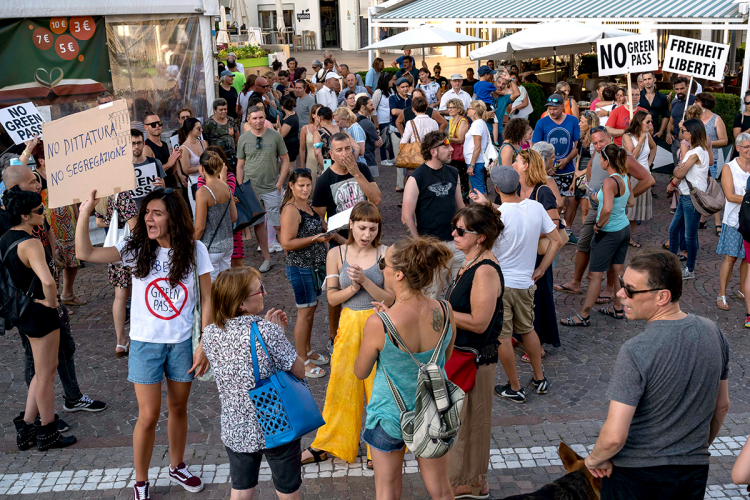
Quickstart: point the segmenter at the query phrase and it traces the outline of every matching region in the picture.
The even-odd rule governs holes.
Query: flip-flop
[[[125,357],[129,355],[129,348],[130,342],[129,342],[125,345],[116,345],[116,349],[119,348],[121,348],[125,350],[123,351],[118,351],[116,350],[115,353],[116,357],[119,358]]]
[[[64,305],[73,306],[82,306],[87,304],[87,301],[76,296],[71,297],[73,298],[65,298],[61,297],[61,301]]]
[[[366,462],[366,468],[370,470],[373,470],[373,463],[371,459],[368,459]]]
[[[736,294],[738,298],[744,300],[745,298],[745,294],[741,291],[737,291]]]
[[[610,296],[609,297],[600,295],[596,300],[596,304],[605,304],[609,303],[612,299],[614,297]]]
[[[520,358],[522,362],[526,363],[530,363],[530,358],[528,357],[528,353],[524,353],[524,355]],[[546,356],[546,352],[544,350],[542,354],[542,358],[543,360]]]
[[[730,310],[730,306],[728,304],[726,300],[726,296],[718,296],[717,299],[717,307],[721,310],[726,311]]]
[[[641,248],[641,244],[637,243],[632,240],[630,240],[629,245],[632,247],[637,248]]]
[[[316,451],[311,447],[306,449],[312,454],[311,458],[306,459],[301,462],[302,465],[313,463],[318,463],[323,462],[329,459],[327,452],[323,450]]]
[[[559,291],[571,294],[582,294],[582,290],[575,290],[569,287],[568,287],[564,284],[560,285],[554,285],[554,290]]]

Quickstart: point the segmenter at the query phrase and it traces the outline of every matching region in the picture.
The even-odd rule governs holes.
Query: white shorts
[[[266,212],[266,219],[267,223],[275,227],[280,227],[280,210],[282,199],[282,195],[278,190],[274,190],[268,193],[261,194],[257,195],[263,204]]]
[[[215,281],[215,280],[220,272],[230,268],[231,264],[231,257],[233,252],[233,248],[231,248],[226,251],[222,253],[209,253],[209,257],[210,261],[213,266],[213,269],[210,273],[211,278],[211,282]]]

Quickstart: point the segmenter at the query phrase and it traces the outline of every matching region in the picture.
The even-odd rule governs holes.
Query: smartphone
[[[325,159],[324,162],[324,170],[325,170],[331,167],[332,163],[332,160],[330,159]]]

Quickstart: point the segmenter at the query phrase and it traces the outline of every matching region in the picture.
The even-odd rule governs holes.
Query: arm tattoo
[[[433,309],[432,328],[437,332],[441,332],[443,325],[443,318],[439,307],[435,309]]]

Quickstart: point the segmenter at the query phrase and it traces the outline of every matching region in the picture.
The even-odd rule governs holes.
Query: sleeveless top
[[[324,159],[331,159],[330,154],[331,139],[333,135],[326,127],[322,127],[318,129],[318,131],[321,138],[322,144],[321,152]]]
[[[305,167],[311,170],[311,172],[317,172],[318,166],[317,159],[315,158],[314,137],[308,126],[306,130],[305,145],[306,143],[306,158]]]
[[[9,268],[10,274],[15,286],[24,292],[28,290],[36,275],[32,269],[26,266],[18,256],[18,245],[8,253],[4,264]],[[34,237],[27,232],[20,230],[8,230],[0,239],[0,253],[4,254],[9,246],[18,240],[27,239],[31,239]],[[43,300],[44,294],[41,284],[38,280],[33,291],[33,298]]]
[[[154,158],[158,159],[164,166],[169,160],[170,153],[167,144],[162,141],[161,146],[158,146],[147,137],[144,142],[145,145],[150,147],[154,155]],[[164,180],[166,187],[177,188],[177,180],[175,176],[176,175],[168,174]]]
[[[462,120],[468,120],[462,116],[457,119],[451,118],[449,122],[449,136],[453,138],[457,138],[460,125]],[[463,152],[463,143],[461,144],[452,144],[453,150],[451,158],[453,160],[464,161]]]
[[[229,209],[229,205],[231,201],[231,197],[223,205],[218,203],[212,190],[206,185],[204,185],[214,200],[215,204],[207,208],[205,228],[201,240],[207,248],[208,252],[213,254],[222,253],[233,248],[232,224]]]
[[[734,194],[744,196],[748,179],[750,177],[750,173],[742,170],[736,159],[728,163],[731,171],[734,190]],[[722,223],[735,228],[739,228],[739,213],[741,204],[731,202],[727,200],[725,204],[725,208]]]
[[[200,163],[200,155],[196,155],[189,147],[185,146],[184,149],[186,149],[189,153],[190,158],[189,159],[191,169],[199,167]],[[201,175],[197,172],[188,176],[192,184],[197,184],[199,175]],[[199,143],[203,148],[203,144],[199,141]]]
[[[636,159],[643,167],[649,170],[648,159],[650,152],[650,146],[647,139],[642,146],[641,151],[639,155]],[[632,141],[635,146],[638,142],[638,138],[631,134],[628,134]]]
[[[485,331],[480,334],[457,327],[454,348],[466,348],[478,351],[480,356],[479,365],[496,363],[498,359],[497,348],[500,344],[498,335],[502,332],[503,318],[503,293],[497,299],[495,309],[491,320]],[[472,312],[470,297],[476,271],[483,265],[488,265],[494,268],[500,277],[501,289],[504,289],[504,280],[500,265],[489,259],[484,259],[465,271],[454,285],[448,291],[446,295],[454,311],[468,314]]]
[[[372,309],[373,298],[362,286],[359,291],[354,295],[343,303],[342,307],[357,311]],[[368,268],[363,270],[363,274],[373,282],[377,286],[382,288],[384,283],[384,279],[382,271],[380,271],[378,264],[381,254],[379,246],[376,250],[376,256],[375,263]],[[348,264],[346,260],[348,245],[341,245],[339,249],[340,254],[342,246],[344,250],[342,258],[342,263],[339,275],[339,285],[342,290],[353,283],[347,272]]]
[[[515,161],[516,158],[519,152],[512,144],[507,142],[503,142],[498,153],[499,156],[501,154],[503,149],[507,146],[509,146],[513,149],[512,162]]]
[[[620,230],[629,225],[629,221],[626,214],[626,207],[629,196],[629,186],[627,176],[614,173],[610,177],[618,176],[623,180],[625,187],[624,192],[621,192],[619,182],[618,185],[618,194],[614,199],[611,214],[607,223],[601,230],[605,232],[615,232]],[[597,197],[599,201],[597,209],[597,224],[600,217],[603,205],[603,185],[598,192]]]
[[[388,435],[396,439],[402,439],[400,424],[400,411],[387,384],[383,371],[383,366],[388,371],[389,377],[398,390],[408,411],[414,411],[418,372],[418,367],[409,354],[401,350],[395,345],[386,331],[383,350],[380,352],[376,366],[376,373],[368,406],[365,425],[365,429],[373,429],[379,424]],[[452,327],[449,325],[443,344],[424,352],[413,353],[414,358],[423,364],[429,361],[435,348],[440,350],[436,364],[443,370],[443,376],[447,378],[444,371],[445,359],[445,352],[453,336]],[[445,316],[443,321],[450,321]],[[406,336],[399,332],[402,337]]]
[[[718,133],[716,127],[716,121],[718,114],[714,113],[710,120],[704,124],[706,135],[712,142],[718,140]],[[714,161],[717,162],[719,155],[719,148],[712,148],[713,155],[714,157]]]
[[[291,250],[287,252],[286,261],[286,266],[304,268],[311,268],[325,265],[326,261],[326,244],[320,241],[317,241],[305,247],[297,250]],[[319,215],[314,210],[312,215],[300,209],[292,204],[299,212],[301,217],[296,238],[305,238],[317,235],[323,232],[322,221]]]

